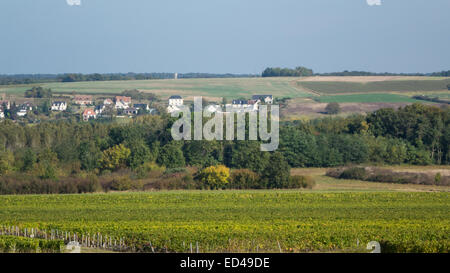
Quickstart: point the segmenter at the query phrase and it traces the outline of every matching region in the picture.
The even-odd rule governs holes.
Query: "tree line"
[[[269,67],[264,70],[261,77],[296,77],[319,76],[420,76],[443,77],[450,77],[450,70],[446,71],[437,72],[429,73],[394,73],[386,72],[380,73],[364,71],[350,71],[346,70],[341,72],[316,73],[311,69],[300,66],[294,69],[289,68],[285,68],[275,67],[276,68]]]
[[[92,74],[70,73],[65,74],[29,74],[7,75],[0,75],[0,85],[7,85],[28,84],[58,82],[74,82],[97,81],[115,81],[138,80],[167,79],[175,79],[175,73],[109,73],[105,74],[97,73]],[[252,77],[256,77],[259,75],[249,74],[231,74],[195,73],[180,73],[177,78],[231,78]]]

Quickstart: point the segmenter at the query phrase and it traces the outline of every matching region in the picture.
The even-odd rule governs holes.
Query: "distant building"
[[[4,110],[2,105],[0,105],[0,119],[4,119],[5,115],[4,114]]]
[[[222,109],[220,105],[209,105],[204,109],[208,112],[213,113],[219,112],[218,113],[222,112]]]
[[[95,112],[97,115],[101,115],[106,108],[106,105],[102,104],[98,105],[95,107]]]
[[[131,103],[132,99],[131,97],[121,96],[116,96],[115,108],[118,109],[126,109],[130,108]]]
[[[26,109],[22,109],[18,110],[16,114],[18,115],[16,116],[22,117],[26,116],[28,112],[27,111]]]
[[[175,80],[178,79],[178,73],[176,73],[175,72],[174,77]]]
[[[32,111],[34,109],[34,105],[33,104],[29,102],[25,102],[25,103],[21,105],[21,108],[26,109],[28,111]]]
[[[95,110],[91,108],[86,108],[88,109],[85,109],[82,115],[83,116],[83,120],[85,121],[89,121],[91,119],[96,119],[97,115],[95,112]]]
[[[138,110],[142,110],[141,109],[147,112],[150,110],[149,105],[147,104],[135,104],[132,106]]]
[[[184,104],[183,98],[181,96],[175,95],[176,96],[171,96],[169,99],[169,106],[180,106]]]
[[[67,109],[67,103],[62,101],[55,101],[57,102],[53,102],[51,108],[52,111],[66,111]]]
[[[3,106],[7,109],[5,110],[10,110],[11,106],[11,105],[10,101],[6,100],[0,100],[0,104],[3,108]]]
[[[124,114],[129,115],[137,115],[138,113],[138,109],[137,109],[133,107],[134,108],[128,108],[124,110],[123,111]]]
[[[172,95],[169,99],[169,105],[167,109],[168,114],[169,113],[172,113],[180,110],[180,108],[184,103],[184,101],[182,97],[177,95],[173,96]]]
[[[112,99],[105,99],[103,103],[105,105],[113,105],[114,103]]]
[[[271,95],[254,95],[253,97],[252,95],[252,100],[256,100],[261,102],[262,103],[269,104],[273,104],[273,96]]]
[[[92,105],[93,103],[93,97],[90,95],[78,95],[74,97],[74,104],[81,105]]]
[[[258,111],[259,107],[259,101],[255,100],[233,100],[231,106],[233,110],[237,111],[250,112],[254,111]]]
[[[26,102],[20,106],[19,109],[16,114],[20,117],[23,117],[27,115],[28,111],[32,111],[33,110],[33,106],[30,102]]]

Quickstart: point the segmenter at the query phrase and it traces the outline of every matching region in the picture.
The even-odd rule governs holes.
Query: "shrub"
[[[143,179],[141,178],[156,177],[161,176],[166,170],[165,166],[160,166],[154,162],[148,162],[143,164],[136,168],[135,172],[137,177]]]
[[[435,184],[438,185],[441,183],[442,177],[440,173],[437,173],[435,176],[434,181],[435,179]]]
[[[450,176],[443,176],[439,173],[435,174],[436,175],[426,173],[396,172],[387,169],[373,168],[367,168],[353,167],[355,168],[334,169],[328,170],[326,174],[328,176],[341,179],[354,179],[374,182],[387,183],[410,184],[435,185],[439,185],[446,186],[450,185]]]
[[[133,190],[137,188],[135,183],[128,177],[117,177],[119,178],[114,178],[110,185],[110,188],[113,190],[120,191],[124,191]]]
[[[263,188],[260,182],[260,176],[256,173],[250,170],[246,169],[241,169],[243,170],[234,170],[231,175],[231,181],[228,186],[228,188],[233,189],[259,189]]]
[[[164,175],[167,175],[179,173],[186,173],[187,171],[187,169],[183,167],[180,167],[176,168],[170,168],[165,170]]]
[[[361,180],[365,180],[367,175],[366,172],[365,168],[359,167],[354,167],[345,170],[340,174],[339,178],[344,179],[350,179]]]
[[[288,188],[292,189],[296,189],[303,188],[311,189],[315,186],[315,182],[313,178],[308,176],[301,176],[295,175],[297,176],[291,176],[289,179],[289,181]]]

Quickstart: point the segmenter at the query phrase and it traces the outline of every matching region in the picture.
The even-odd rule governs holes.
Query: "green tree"
[[[1,152],[0,153],[0,175],[4,175],[9,173],[13,170],[14,160],[14,155],[9,151],[3,151]]]
[[[270,154],[266,152],[262,152],[261,149],[260,143],[256,141],[237,141],[235,144],[227,148],[230,149],[231,147],[231,153],[229,149],[227,152],[227,161],[232,168],[239,169],[249,169],[257,173],[261,173],[265,168],[269,162]]]
[[[139,139],[135,140],[126,142],[126,146],[130,149],[131,153],[131,155],[129,159],[129,166],[134,169],[147,162],[150,162],[152,159],[152,154],[149,148],[143,139]]]
[[[328,114],[335,115],[339,113],[340,113],[341,109],[340,110],[340,106],[339,104],[335,102],[333,102],[329,103],[326,107],[325,110]]]
[[[182,150],[182,142],[172,141],[162,147],[161,149],[157,160],[159,164],[168,167],[166,168],[171,168],[184,167],[185,165],[185,159]]]
[[[265,185],[269,188],[286,188],[289,183],[290,171],[290,167],[288,163],[280,152],[276,152],[271,155],[269,163],[264,170],[262,174],[262,179],[263,185]]]
[[[79,149],[79,158],[81,165],[82,169],[89,171],[96,169],[96,168],[100,167],[100,162],[102,158],[102,154],[98,146],[95,142],[91,141],[88,141],[81,143]]]

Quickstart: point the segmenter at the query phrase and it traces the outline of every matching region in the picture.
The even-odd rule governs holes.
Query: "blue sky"
[[[348,70],[363,70],[377,72],[430,72],[450,69],[450,0],[383,0],[381,5],[369,6],[365,0],[125,0],[81,0],[81,5],[68,5],[65,0],[0,0],[0,74],[29,73],[162,72],[259,73],[267,66],[294,67],[300,65],[312,68],[318,72],[326,72]]]

